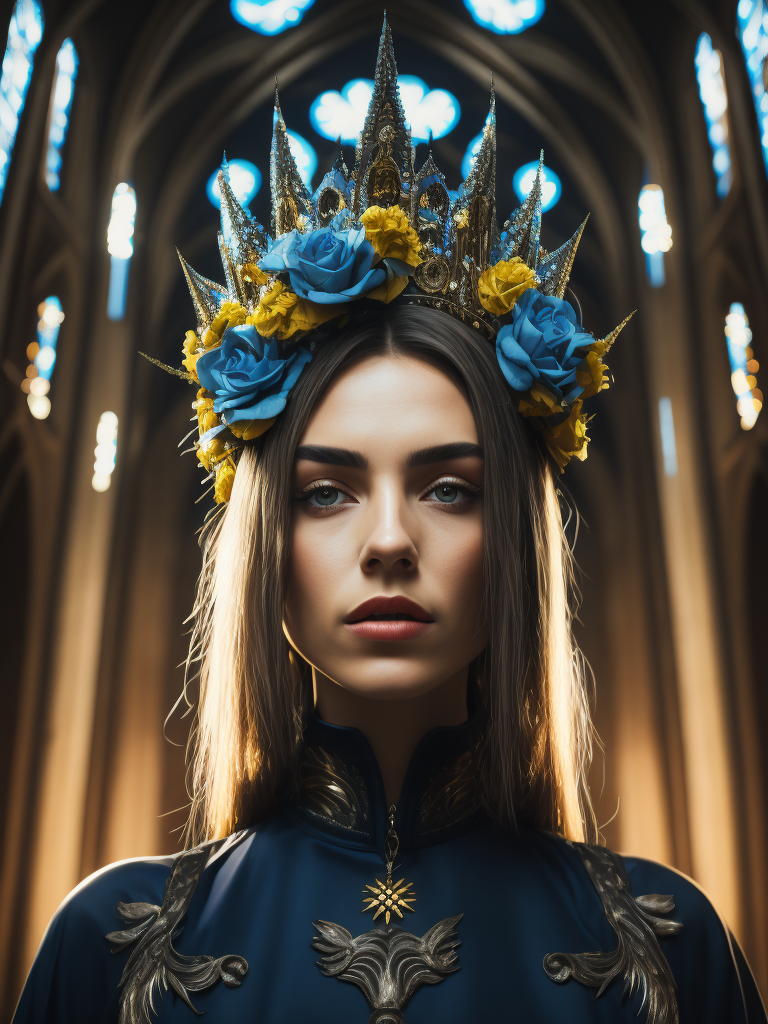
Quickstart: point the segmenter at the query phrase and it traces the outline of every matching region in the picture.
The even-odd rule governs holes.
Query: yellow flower
[[[262,271],[256,263],[246,263],[240,268],[240,272],[243,282],[250,283],[260,287],[266,284],[269,279],[269,275]]]
[[[376,206],[371,206],[363,213],[360,219],[366,230],[366,237],[381,259],[388,257],[400,260],[415,268],[423,261],[419,255],[422,245],[405,212],[398,206],[393,206],[386,209]]]
[[[193,379],[199,383],[196,370],[196,364],[199,357],[199,353],[187,353],[181,363]]]
[[[454,221],[456,229],[463,229],[467,228],[469,222],[468,211],[466,207],[458,213],[454,215]]]
[[[188,354],[195,352],[199,344],[199,340],[196,332],[190,330],[186,332],[183,347],[183,351]]]
[[[182,348],[184,353],[184,357],[182,364],[189,374],[197,381],[196,366],[198,355],[196,351],[200,343],[198,336],[194,331],[186,331],[185,338]]]
[[[511,261],[502,260],[488,268],[478,279],[478,295],[481,305],[492,314],[499,316],[510,311],[524,291],[536,285],[536,273],[528,267],[520,257],[514,257]]]
[[[216,476],[214,490],[214,499],[217,504],[227,503],[230,500],[232,487],[234,480],[236,469],[234,462],[231,457],[227,457],[216,469]]]
[[[609,382],[607,374],[607,366],[603,363],[599,352],[592,349],[587,352],[585,358],[576,370],[576,381],[584,390],[580,398],[585,399],[591,397],[609,386]]]
[[[368,292],[366,297],[384,302],[389,303],[401,293],[408,283],[409,279],[409,275],[397,275],[387,267],[387,278],[385,282]]]
[[[582,461],[586,459],[589,439],[586,432],[587,424],[587,417],[582,414],[582,402],[579,398],[574,403],[567,418],[555,426],[547,425],[543,433],[543,437],[551,454],[562,471],[573,456]]]
[[[563,412],[562,407],[553,394],[540,384],[536,384],[521,397],[518,407],[520,414],[526,417],[546,417]]]
[[[260,436],[267,431],[275,421],[276,417],[264,420],[237,421],[228,426],[232,434],[245,441],[252,440]]]
[[[209,471],[221,460],[225,453],[224,445],[219,439],[214,438],[203,447],[198,447],[197,452],[197,457],[206,470]]]
[[[247,311],[239,302],[224,302],[218,314],[204,334],[202,339],[206,350],[220,346],[223,334],[227,328],[241,325],[246,323]]]
[[[304,332],[312,329],[344,312],[346,307],[337,304],[321,305],[300,298],[277,279],[270,290],[263,297],[253,315],[247,318],[247,322],[255,327],[262,338],[275,336],[283,341],[298,332]]]

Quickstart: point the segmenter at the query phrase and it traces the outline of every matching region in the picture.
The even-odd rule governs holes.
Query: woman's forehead
[[[451,378],[433,364],[408,355],[387,354],[368,357],[345,370],[332,384],[313,412],[300,443],[332,445],[360,449],[362,444],[376,445],[386,441],[387,447],[400,446],[412,449],[458,441],[478,442],[477,428],[467,399]]]

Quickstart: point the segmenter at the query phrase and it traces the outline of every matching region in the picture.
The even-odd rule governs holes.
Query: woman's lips
[[[409,639],[419,635],[428,629],[433,622],[432,617],[418,604],[402,596],[393,597],[375,597],[361,604],[344,619],[346,627],[358,637],[375,640],[394,641]]]

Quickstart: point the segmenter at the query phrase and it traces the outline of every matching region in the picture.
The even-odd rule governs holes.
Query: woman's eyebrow
[[[335,447],[315,445],[303,445],[296,448],[295,461],[304,460],[319,463],[346,467],[364,470],[369,465],[366,457],[358,451]]]
[[[483,450],[479,445],[468,442],[454,442],[421,449],[411,452],[408,457],[406,465],[410,468],[419,467],[453,459],[470,457],[483,458]]]

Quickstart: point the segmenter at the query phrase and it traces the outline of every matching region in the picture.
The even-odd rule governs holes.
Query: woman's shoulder
[[[604,847],[570,841],[541,832],[532,841],[551,863],[553,872],[567,878],[569,886],[578,888],[615,934],[606,952],[617,947],[627,982],[634,971],[643,974],[644,965],[656,965],[643,983],[652,987],[669,970],[670,994],[679,1005],[681,1021],[748,1022],[752,1024],[766,1024],[765,1010],[744,954],[709,895],[692,879],[677,869],[646,858],[618,854]],[[580,979],[583,956],[558,955],[552,963],[553,979],[559,969],[562,973],[555,981],[575,977],[589,985],[586,970]],[[641,950],[641,958],[634,964],[632,950]],[[594,965],[598,954],[589,953]]]

